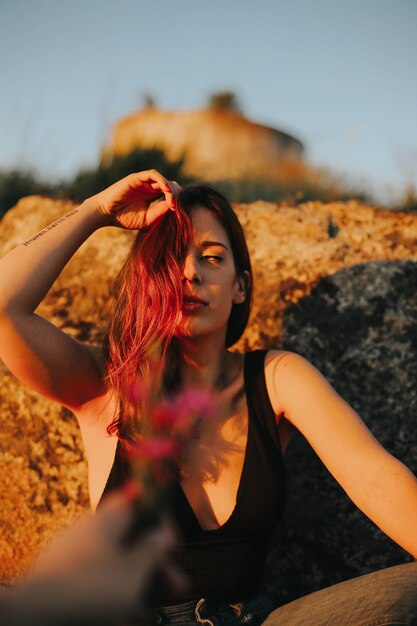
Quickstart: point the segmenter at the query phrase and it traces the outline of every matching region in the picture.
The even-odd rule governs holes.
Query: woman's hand
[[[10,593],[5,609],[7,618],[4,622],[16,626],[55,626],[59,624],[114,626],[123,621],[133,611],[135,616],[147,611],[144,601],[155,571],[161,571],[173,589],[183,592],[186,584],[184,577],[172,564],[170,554],[176,543],[175,533],[168,521],[138,539],[136,543],[128,548],[123,547],[122,540],[131,525],[134,513],[131,501],[136,492],[134,487],[109,494],[96,515],[86,515],[57,537],[38,562],[30,576]]]
[[[158,218],[169,210],[175,210],[175,199],[181,190],[180,185],[174,181],[169,181],[156,170],[150,170],[142,172],[133,173],[115,183],[106,189],[88,199],[88,203],[94,203],[99,213],[108,218],[107,224],[133,230],[147,227]],[[159,202],[153,202],[160,198]]]

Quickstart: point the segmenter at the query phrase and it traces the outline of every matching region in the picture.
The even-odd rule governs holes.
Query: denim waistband
[[[207,626],[217,626],[217,624],[225,624],[236,622],[255,625],[260,623],[278,605],[273,595],[266,591],[261,591],[238,602],[230,602],[213,600],[208,598],[204,598],[176,605],[161,607],[157,610],[157,624],[195,623],[201,623]]]

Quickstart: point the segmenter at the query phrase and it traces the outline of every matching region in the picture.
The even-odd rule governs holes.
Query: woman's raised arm
[[[93,196],[71,211],[14,249],[0,261],[0,357],[15,376],[34,390],[73,409],[77,409],[85,403],[103,393],[102,372],[92,349],[74,340],[34,312],[64,267],[83,242],[96,230],[105,226],[117,226],[130,229],[138,229],[149,224],[162,214],[174,207],[174,198],[180,187],[175,183],[170,183],[160,174],[154,170],[129,175],[102,192]],[[150,203],[162,197],[160,202]]]

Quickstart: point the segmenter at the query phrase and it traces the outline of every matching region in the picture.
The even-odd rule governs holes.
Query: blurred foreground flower
[[[131,398],[141,405],[140,428],[136,443],[124,442],[128,457],[133,467],[133,477],[141,497],[136,500],[134,525],[126,538],[127,543],[135,541],[140,534],[151,528],[160,521],[161,512],[166,511],[166,499],[170,485],[178,478],[179,462],[190,440],[199,437],[199,432],[202,422],[215,413],[217,404],[212,391],[205,389],[189,388],[177,394],[169,400],[155,401],[151,391],[152,386],[146,381],[139,381],[131,391]],[[142,407],[146,407],[145,413]]]
[[[144,462],[151,463],[158,460],[172,459],[176,457],[179,451],[179,447],[176,441],[168,438],[154,437],[145,439],[134,448],[131,454],[132,461],[139,463]]]

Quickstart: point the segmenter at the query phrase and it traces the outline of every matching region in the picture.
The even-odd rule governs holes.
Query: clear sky
[[[417,0],[148,0],[0,0],[0,167],[19,166],[33,167],[45,178],[69,177],[81,166],[95,165],[113,122],[141,107],[144,93],[152,94],[161,109],[192,109],[204,106],[210,92],[221,90],[235,90],[247,117],[290,133],[305,142],[309,162],[345,173],[350,181],[366,182],[381,202],[409,183],[417,184]]]

